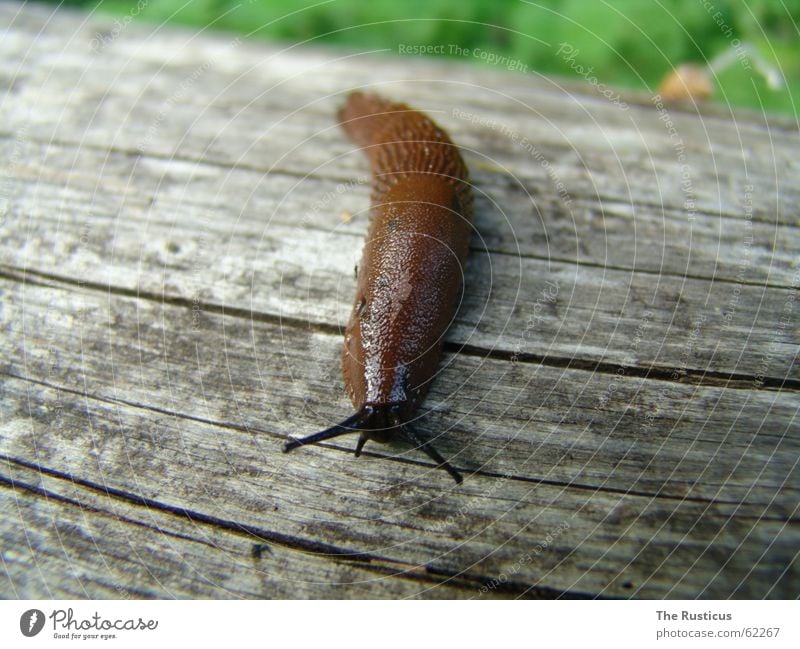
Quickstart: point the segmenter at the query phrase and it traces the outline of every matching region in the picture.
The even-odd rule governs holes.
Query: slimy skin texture
[[[425,397],[439,364],[445,335],[458,306],[471,231],[472,197],[466,166],[447,134],[422,113],[374,95],[354,92],[338,114],[340,124],[351,140],[363,149],[371,164],[373,177],[370,226],[358,270],[357,290],[351,315],[346,331],[341,363],[346,389],[357,413],[337,425],[306,438],[288,443],[284,451],[351,432],[360,432],[356,456],[368,439],[383,443],[402,436],[427,453],[460,483],[461,477],[409,423]]]

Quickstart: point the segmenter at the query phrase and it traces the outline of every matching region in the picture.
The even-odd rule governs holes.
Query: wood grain
[[[28,5],[3,5],[0,47],[0,249],[2,421],[0,425],[1,596],[5,597],[180,598],[797,597],[800,483],[798,272],[798,130],[791,121],[711,108],[667,107],[675,136],[650,98],[630,96],[626,111],[605,101],[584,85],[439,61],[271,45],[130,24],[99,54],[89,45],[109,23]],[[458,488],[422,454],[402,445],[369,445],[356,461],[348,437],[285,455],[279,449],[288,436],[310,433],[350,414],[339,371],[339,354],[368,216],[367,164],[339,132],[332,116],[347,90],[365,85],[431,113],[463,148],[479,200],[464,298],[420,424],[468,479]]]

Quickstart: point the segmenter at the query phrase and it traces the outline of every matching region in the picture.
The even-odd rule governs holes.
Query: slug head
[[[284,445],[283,452],[288,452],[301,446],[316,443],[350,433],[360,433],[355,452],[356,457],[360,456],[365,443],[370,440],[382,443],[386,443],[399,436],[421,449],[441,468],[445,469],[457,483],[461,483],[463,478],[410,423],[403,422],[400,415],[403,404],[381,404],[377,405],[365,405],[355,414],[334,426],[303,438],[291,440]]]

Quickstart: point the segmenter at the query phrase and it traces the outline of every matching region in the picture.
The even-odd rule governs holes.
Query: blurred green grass
[[[226,31],[275,42],[333,43],[355,49],[390,49],[396,53],[401,45],[444,45],[444,55],[483,65],[489,64],[475,56],[460,56],[451,52],[450,44],[509,57],[529,71],[575,78],[578,64],[603,83],[616,87],[654,92],[663,76],[674,66],[686,62],[705,63],[740,42],[752,45],[768,63],[781,70],[787,86],[773,91],[756,71],[736,61],[716,78],[715,102],[797,116],[800,97],[800,0],[617,0],[608,3],[600,0],[496,0],[371,0],[110,0],[69,0],[63,4],[82,7],[118,19],[177,24]],[[571,63],[557,53],[561,43],[567,43],[576,53]]]

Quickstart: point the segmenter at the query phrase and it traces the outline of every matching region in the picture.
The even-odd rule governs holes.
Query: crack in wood
[[[508,581],[496,585],[494,578],[465,572],[456,572],[432,566],[421,566],[371,553],[352,550],[310,539],[299,537],[225,519],[165,503],[84,479],[0,453],[0,460],[17,465],[130,504],[147,508],[246,537],[253,543],[252,556],[260,559],[264,552],[271,552],[270,546],[277,546],[329,560],[352,565],[394,578],[410,578],[437,585],[444,583],[457,588],[474,590],[491,584],[493,589],[508,594],[524,595],[542,599],[586,599],[605,598],[580,592],[564,591],[529,583]],[[91,512],[110,516],[128,523],[145,527],[155,532],[204,544],[212,548],[217,546],[197,539],[165,530],[62,495],[50,490],[0,474],[0,485],[22,490]]]
[[[525,352],[515,352],[499,349],[488,350],[484,348],[445,342],[445,349],[467,355],[503,360],[529,363],[564,369],[572,369],[616,375],[623,368],[625,376],[711,387],[721,387],[752,391],[756,377],[751,375],[707,370],[698,370],[665,366],[652,366],[648,368],[562,357],[547,357]],[[800,380],[796,379],[770,377],[760,380],[762,386],[781,390],[794,391],[800,390]],[[672,378],[677,371],[685,380],[677,382]]]
[[[80,508],[81,510],[109,516],[117,520],[178,539],[199,543],[215,549],[214,545],[205,541],[149,524],[143,521],[134,519],[79,501],[32,484],[7,477],[0,473],[0,483],[9,486],[13,489],[19,488],[48,499]],[[34,465],[0,454],[0,460],[34,469],[38,471],[59,479],[64,479],[53,474],[40,465]]]
[[[626,375],[644,379],[672,381],[675,373],[680,372],[686,383],[702,386],[731,388],[752,391],[756,380],[755,375],[665,366],[638,367],[609,362],[592,361],[568,357],[548,356],[495,348],[490,349],[445,340],[444,348],[447,352],[481,358],[535,364],[560,369],[574,369],[603,374],[616,375],[622,368]],[[228,307],[214,303],[103,284],[30,269],[20,269],[0,263],[0,277],[23,284],[28,281],[28,275],[66,285],[123,297],[145,300],[191,310],[199,308],[206,312],[274,325],[343,337],[343,332],[338,325],[310,321],[295,317],[275,315],[236,307]],[[758,378],[761,388],[800,392],[800,379],[781,377],[766,376]],[[34,280],[29,283],[48,288],[63,288]]]
[[[726,505],[739,507],[748,504],[744,501],[715,499],[695,496],[681,496],[663,493],[595,485],[575,482],[533,477],[516,474],[501,473],[482,469],[470,469],[458,466],[461,471],[470,475],[566,489],[572,489],[597,493],[621,495],[660,501],[702,504],[712,506],[721,506]],[[0,375],[35,384],[76,396],[110,404],[126,406],[225,429],[248,434],[264,434],[284,441],[289,439],[288,436],[266,430],[243,426],[236,423],[206,419],[189,414],[120,399],[113,399],[52,384],[41,380],[0,371]],[[383,454],[366,449],[361,452],[363,456],[410,465],[434,468],[433,464],[411,458]],[[738,518],[782,522],[797,522],[791,517],[772,517],[760,515],[755,517],[739,514]],[[352,454],[352,448],[340,446],[327,441],[319,446],[348,454]],[[4,455],[0,453],[0,459],[13,459]],[[24,460],[14,460],[24,464]]]

